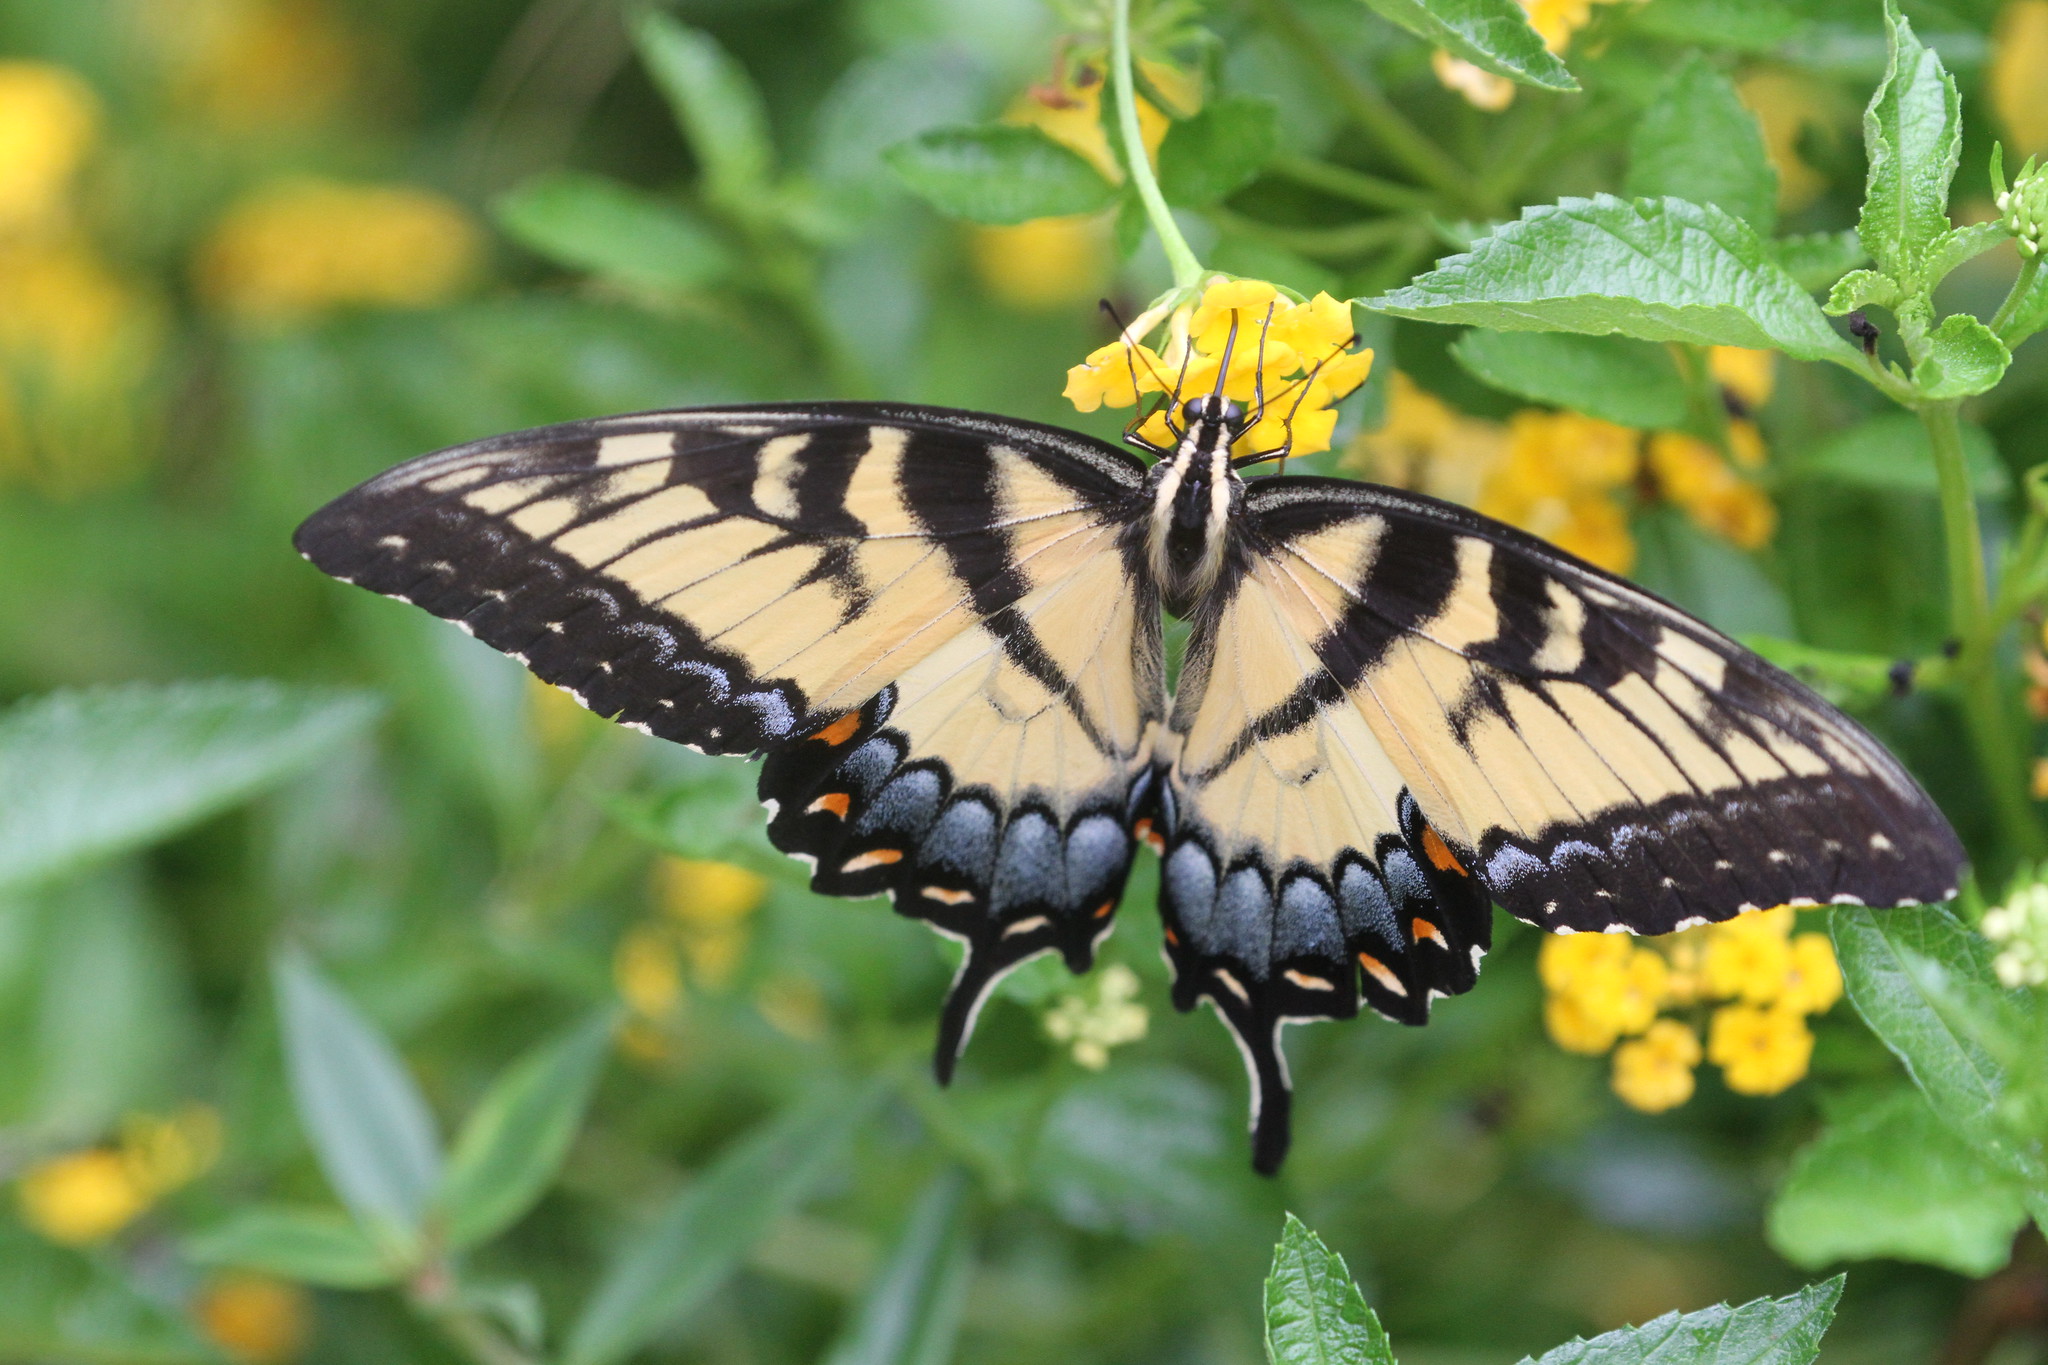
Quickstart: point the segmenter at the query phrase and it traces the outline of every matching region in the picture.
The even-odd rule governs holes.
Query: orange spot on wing
[[[818,797],[807,809],[806,813],[824,811],[844,820],[850,808],[850,794],[842,792],[833,792]]]
[[[836,747],[846,742],[858,730],[860,723],[859,712],[850,712],[813,734],[810,738],[821,741],[829,746]]]
[[[1169,945],[1178,946],[1180,941],[1178,936],[1173,929],[1168,928],[1164,930],[1164,938]]]
[[[1140,818],[1132,827],[1133,836],[1148,846],[1157,854],[1164,852],[1165,841],[1155,830],[1152,820],[1148,818]]]
[[[1356,955],[1362,968],[1384,988],[1395,994],[1406,997],[1407,989],[1400,979],[1386,964],[1369,954],[1361,952]]]
[[[1094,918],[1099,919],[1109,916],[1115,908],[1115,901],[1105,901],[1094,913]]]
[[[1451,871],[1460,876],[1469,875],[1452,851],[1432,827],[1425,826],[1421,838],[1423,850],[1430,863],[1440,871]]]
[[[896,849],[882,848],[858,855],[842,864],[841,871],[847,873],[862,871],[875,867],[893,864],[902,860],[904,853]]]
[[[1444,947],[1448,946],[1438,927],[1429,921],[1416,917],[1411,923],[1412,936],[1418,941],[1428,939]]]

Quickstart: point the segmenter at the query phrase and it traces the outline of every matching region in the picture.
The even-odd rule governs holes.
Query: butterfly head
[[[1182,405],[1183,427],[1191,432],[1200,427],[1223,427],[1233,439],[1240,434],[1245,425],[1245,410],[1240,403],[1215,394],[1203,394],[1189,400]]]

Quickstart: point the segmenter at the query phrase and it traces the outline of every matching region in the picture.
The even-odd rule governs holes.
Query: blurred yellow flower
[[[1829,938],[1823,933],[1804,933],[1792,938],[1789,966],[1779,998],[1780,1005],[1802,1014],[1817,1014],[1829,1010],[1843,995],[1843,978]]]
[[[147,1208],[151,1200],[134,1179],[121,1152],[103,1147],[75,1152],[38,1163],[21,1175],[18,1192],[24,1221],[43,1236],[60,1244],[80,1246],[103,1240],[129,1224]]]
[[[1112,963],[1093,974],[1080,990],[1063,995],[1044,1015],[1041,1024],[1050,1039],[1068,1046],[1075,1061],[1087,1069],[1102,1071],[1107,1065],[1111,1048],[1142,1039],[1148,1031],[1149,1013],[1136,999],[1142,986],[1134,972],[1122,963]]]
[[[1111,261],[1111,220],[1102,214],[1037,219],[1010,226],[981,226],[971,229],[970,248],[977,275],[996,299],[1024,311],[1054,310],[1097,298],[1108,283]]]
[[[430,192],[403,186],[353,185],[297,178],[278,181],[255,192],[230,209],[199,253],[196,269],[198,290],[211,304],[244,321],[274,324],[345,306],[404,308],[432,306],[452,299],[478,271],[483,239],[470,217],[454,202]]]
[[[1987,74],[1987,91],[1992,105],[2012,145],[2007,148],[2009,165],[2023,159],[2026,155],[2048,151],[2048,0],[2008,0],[2001,10],[1995,27],[1990,65]]]
[[[1614,495],[1634,481],[1638,467],[1639,432],[1575,413],[1526,410],[1510,419],[1505,454],[1483,481],[1476,511],[1515,524],[1592,563],[1615,572],[1626,572],[1633,564],[1636,548],[1627,526],[1627,512]]]
[[[1466,416],[1414,383],[1406,374],[1396,370],[1390,377],[1385,419],[1379,429],[1357,436],[1345,453],[1343,466],[1365,478],[1471,506],[1478,504],[1484,482],[1507,449],[1507,433],[1501,424]]]
[[[1641,1033],[1654,1020],[1665,993],[1668,966],[1660,954],[1639,949],[1627,935],[1577,934],[1547,937],[1539,951],[1539,973],[1550,995],[1546,1010],[1546,1025],[1559,1045],[1573,1051],[1600,1052],[1613,1045],[1616,1038]]]
[[[1792,949],[1785,935],[1761,914],[1749,914],[1710,928],[1703,961],[1703,975],[1709,994],[1716,998],[1745,1000],[1755,1004],[1767,1004],[1780,998],[1793,965]]]
[[[251,1365],[283,1365],[301,1355],[307,1343],[311,1326],[311,1301],[304,1288],[255,1273],[226,1273],[209,1281],[194,1299],[193,1313],[205,1335],[231,1359]]]
[[[1761,1096],[1781,1093],[1806,1074],[1815,1040],[1799,1011],[1782,1005],[1764,1007],[1734,1003],[1715,1010],[1709,1030],[1707,1057],[1721,1068],[1725,1084],[1736,1093]]]
[[[1026,91],[1005,111],[1005,121],[1035,127],[1087,160],[1108,182],[1121,184],[1125,173],[1103,120],[1102,100],[1105,87],[1105,62],[1083,58],[1067,68],[1064,62],[1051,81]],[[1190,115],[1200,106],[1199,79],[1162,63],[1140,59],[1139,67],[1148,83]],[[1141,140],[1149,157],[1155,158],[1172,120],[1141,94],[1135,100]]]
[[[745,922],[766,896],[769,885],[765,878],[747,868],[720,861],[663,857],[655,866],[658,902],[681,929],[683,946],[697,980],[715,987],[729,980],[743,953],[748,936]]]
[[[172,101],[232,134],[263,134],[316,122],[339,112],[363,65],[357,46],[330,4],[320,0],[138,0],[139,17],[150,43],[165,64]]]
[[[1657,432],[1650,439],[1649,464],[1656,477],[1659,491],[1697,523],[1744,549],[1757,549],[1769,542],[1776,528],[1776,509],[1762,489],[1739,475],[1714,447],[1694,436],[1673,432]]]
[[[1488,112],[1498,112],[1509,106],[1515,95],[1514,83],[1440,49],[1432,54],[1432,68],[1443,86],[1463,96],[1472,105]],[[1615,4],[1618,0],[1519,0],[1531,25],[1551,52],[1562,55],[1568,48],[1574,35],[1592,21],[1594,4]]]
[[[24,1222],[49,1239],[66,1245],[85,1245],[105,1239],[131,1223],[159,1199],[202,1175],[218,1157],[221,1139],[219,1115],[208,1106],[194,1104],[168,1116],[130,1115],[123,1123],[118,1146],[96,1146],[41,1161],[23,1172],[17,1187]]]
[[[1556,993],[1545,996],[1544,1019],[1546,1030],[1555,1044],[1564,1050],[1594,1055],[1602,1053],[1614,1045],[1620,1035],[1613,1018],[1599,1012],[1584,996],[1576,993]]]
[[[1648,1113],[1664,1112],[1685,1103],[1695,1091],[1694,1070],[1701,1058],[1701,1046],[1693,1029],[1673,1019],[1656,1020],[1641,1038],[1622,1043],[1613,1054],[1612,1088],[1618,1096],[1633,1108]]]
[[[1829,127],[1835,113],[1830,96],[1810,76],[1784,69],[1766,68],[1751,71],[1738,82],[1738,93],[1744,105],[1757,117],[1763,133],[1767,155],[1778,175],[1777,205],[1783,212],[1795,212],[1811,204],[1827,188],[1828,178],[1805,161],[1798,148],[1809,127]]]
[[[60,225],[67,219],[72,183],[95,142],[100,116],[98,99],[82,79],[64,67],[39,62],[0,60],[0,237]]]
[[[1628,936],[1615,934],[1573,933],[1546,936],[1541,943],[1538,960],[1539,976],[1546,988],[1555,992],[1573,992],[1585,983],[1624,966],[1635,949]]]
[[[1164,319],[1161,305],[1141,316],[1124,339],[1099,348],[1069,370],[1065,396],[1081,411],[1132,404],[1145,394],[1168,394],[1176,402],[1214,391],[1227,353],[1229,372],[1221,375],[1223,395],[1247,406],[1260,419],[1233,442],[1237,456],[1271,453],[1286,445],[1290,455],[1306,455],[1329,449],[1337,417],[1332,405],[1362,385],[1370,370],[1373,352],[1344,350],[1355,337],[1348,304],[1324,294],[1297,304],[1267,282],[1216,277],[1193,302],[1183,301]],[[1136,428],[1141,436],[1164,449],[1175,443],[1169,422],[1179,418],[1163,403]],[[1157,353],[1141,343],[1144,335],[1165,320],[1169,339]]]
[[[640,925],[628,931],[619,942],[614,955],[613,969],[614,983],[622,999],[636,1015],[644,1019],[665,1019],[673,1014],[682,1001],[683,987],[680,962],[673,937],[658,925]]]
[[[593,714],[576,701],[566,690],[544,682],[535,675],[528,674],[526,684],[528,721],[541,748],[550,755],[557,758],[572,754],[596,731]]]
[[[1750,410],[1762,407],[1769,399],[1774,389],[1776,357],[1775,351],[1713,345],[1708,351],[1709,372],[1714,380]]]

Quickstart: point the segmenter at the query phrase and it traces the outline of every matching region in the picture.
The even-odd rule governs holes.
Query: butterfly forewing
[[[1157,599],[1119,549],[1122,520],[1143,468],[1115,450],[1048,428],[909,407],[817,406],[652,414],[544,429],[448,451],[396,469],[331,504],[300,529],[298,547],[326,572],[447,616],[608,717],[714,753],[768,753],[760,784],[777,846],[812,860],[817,889],[843,895],[893,893],[898,906],[969,944],[940,1047],[948,1068],[988,987],[1004,969],[1050,949],[1085,969],[1121,893],[1162,701]]]

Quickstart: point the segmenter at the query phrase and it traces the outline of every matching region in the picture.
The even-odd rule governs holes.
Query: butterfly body
[[[1470,989],[1491,935],[1491,904],[1551,931],[1663,932],[1775,904],[1894,903],[1951,896],[1963,857],[1945,820],[1877,741],[1797,682],[1668,604],[1506,526],[1419,496],[1336,479],[1238,476],[1229,449],[1242,415],[1197,399],[1174,446],[1152,463],[1075,433],[981,414],[886,404],[814,404],[651,413],[517,433],[412,461],[344,495],[305,523],[296,544],[322,570],[449,618],[620,723],[713,753],[759,754],[770,841],[811,864],[819,892],[880,895],[965,946],[939,1026],[938,1069],[948,1076],[995,981],[1045,952],[1085,971],[1112,923],[1139,844],[1160,856],[1160,907],[1177,1006],[1212,1005],[1242,1047],[1252,1081],[1256,1164],[1272,1170],[1288,1143],[1284,1024],[1374,1011],[1421,1024],[1433,998]],[[1165,689],[1161,610],[1194,622],[1175,695]]]

